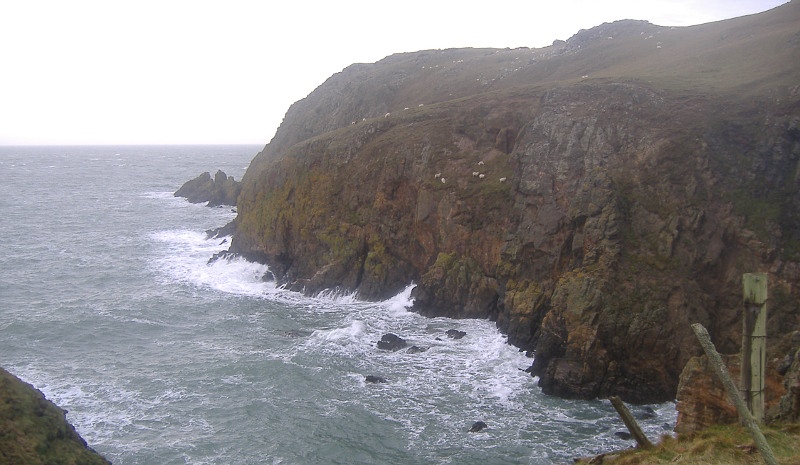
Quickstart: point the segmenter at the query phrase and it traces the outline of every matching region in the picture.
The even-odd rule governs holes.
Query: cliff
[[[762,14],[687,28],[666,28],[631,20],[604,24],[542,49],[477,49],[435,50],[393,55],[373,64],[355,64],[335,75],[289,109],[273,140],[255,158],[244,175],[231,251],[268,264],[278,280],[307,294],[334,287],[357,291],[362,298],[384,299],[414,281],[414,310],[429,316],[491,318],[519,348],[536,352],[532,369],[545,393],[584,398],[617,395],[632,403],[674,399],[682,367],[699,351],[689,325],[697,321],[707,327],[721,352],[737,352],[740,338],[741,273],[759,271],[769,272],[771,304],[768,332],[779,337],[800,325],[800,4],[797,0]]]
[[[49,464],[54,465],[110,465],[108,461],[91,449],[70,424],[65,419],[66,412],[45,399],[41,392],[0,368],[0,463],[6,464],[29,465]]]

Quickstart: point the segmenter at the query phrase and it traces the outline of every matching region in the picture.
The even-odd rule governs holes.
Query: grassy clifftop
[[[41,392],[0,368],[0,463],[19,465],[110,465],[108,461],[91,449],[64,417],[66,412],[47,400]]]

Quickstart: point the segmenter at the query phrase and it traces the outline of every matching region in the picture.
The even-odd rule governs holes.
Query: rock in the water
[[[623,440],[630,440],[633,438],[632,437],[631,433],[624,431],[618,431],[614,433],[614,435]]]
[[[469,430],[469,432],[473,433],[475,432],[479,432],[487,428],[487,424],[482,421],[478,421],[474,423],[473,424]]]
[[[208,202],[208,206],[214,207],[223,205],[236,206],[238,197],[241,190],[241,183],[234,180],[232,176],[228,176],[219,169],[212,180],[209,172],[203,173],[196,178],[185,183],[173,194],[177,197],[185,197],[190,203],[199,203]]]
[[[651,407],[649,406],[645,406],[641,411],[636,414],[636,417],[641,420],[647,420],[655,418],[657,416],[657,412]]]
[[[384,378],[379,376],[372,375],[368,375],[364,378],[366,382],[375,384],[380,383],[385,383],[388,381]]]
[[[223,226],[217,228],[206,230],[206,239],[219,238],[223,237],[232,236],[235,232],[235,221],[231,221]]]
[[[405,340],[400,337],[392,333],[388,333],[383,335],[380,341],[377,342],[377,347],[383,350],[396,351],[406,347],[407,344]]]
[[[421,353],[427,351],[428,349],[427,347],[411,346],[407,351],[407,353],[412,354]]]
[[[451,329],[446,331],[446,335],[451,338],[454,339],[460,339],[466,336],[466,332],[454,329]]]

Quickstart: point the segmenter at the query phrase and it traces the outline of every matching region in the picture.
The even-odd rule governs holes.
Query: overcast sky
[[[645,19],[662,26],[687,26],[760,12],[787,2],[783,0],[511,0],[468,1],[404,0],[391,9],[385,2],[353,0],[326,1],[302,0],[275,2],[248,0],[207,1],[201,0],[0,0],[0,145],[27,144],[168,144],[245,143],[264,144],[271,139],[290,104],[304,97],[331,75],[351,64],[374,62],[392,53],[458,47],[544,47],[559,39],[567,39],[579,30],[619,19]]]

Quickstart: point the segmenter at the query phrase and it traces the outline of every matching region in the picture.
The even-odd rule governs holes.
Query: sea
[[[234,207],[212,208],[172,196],[182,184],[204,172],[221,169],[239,181],[259,146],[0,146],[0,365],[43,392],[47,398],[68,411],[67,417],[90,446],[117,465],[230,464],[562,464],[577,457],[633,447],[635,442],[620,436],[627,430],[608,400],[566,400],[542,394],[534,378],[524,371],[533,360],[511,345],[491,321],[423,317],[411,311],[413,283],[388,301],[370,302],[353,295],[325,292],[309,297],[276,286],[266,266],[237,259],[208,262],[214,254],[228,248],[229,238],[208,239],[204,231],[224,225],[235,217]],[[671,433],[676,417],[674,402],[630,408],[652,441]],[[379,351],[375,343],[386,333],[396,334],[426,351],[418,353]],[[446,336],[450,328],[467,333],[461,340]],[[487,425],[481,432],[468,432],[480,420]],[[382,378],[385,382],[366,382],[369,375]]]

